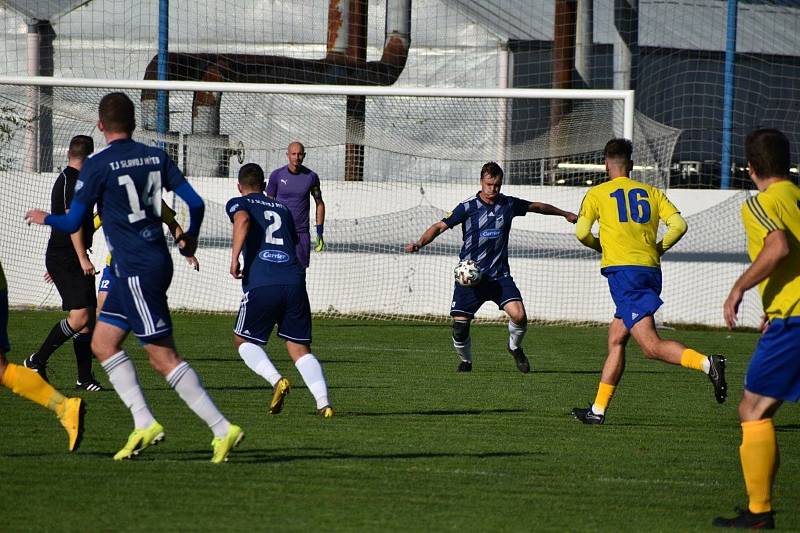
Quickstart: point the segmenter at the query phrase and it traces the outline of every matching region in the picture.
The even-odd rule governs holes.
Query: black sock
[[[47,337],[37,351],[32,357],[35,363],[42,365],[46,365],[53,352],[76,334],[69,325],[67,319],[63,319],[52,328]]]
[[[91,350],[91,340],[92,334],[91,333],[78,333],[73,339],[73,346],[75,354],[78,374],[78,381],[83,383],[94,380],[92,369],[93,352]]]

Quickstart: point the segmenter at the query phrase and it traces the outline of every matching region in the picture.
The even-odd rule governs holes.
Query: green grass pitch
[[[758,336],[748,332],[700,331],[663,332],[704,352],[727,354],[730,396],[726,405],[716,405],[708,378],[699,373],[644,359],[637,347],[630,348],[627,369],[604,426],[583,426],[568,415],[571,408],[593,400],[606,347],[604,328],[531,327],[524,342],[535,372],[521,375],[504,347],[507,335],[505,325],[473,326],[474,371],[458,375],[447,324],[328,320],[314,322],[314,351],[323,362],[337,416],[326,421],[314,415],[314,404],[280,342],[269,341],[270,356],[294,385],[282,415],[267,417],[265,411],[271,392],[240,360],[231,343],[232,316],[175,315],[178,350],[194,365],[222,412],[246,431],[246,438],[224,466],[209,464],[211,434],[147,364],[135,339],[127,342],[154,414],[166,429],[166,440],[131,462],[117,463],[111,459],[132,428],[131,417],[113,391],[82,394],[88,401],[87,429],[81,450],[69,455],[61,426],[49,412],[0,389],[2,432],[0,439],[0,531],[217,531],[221,530],[360,531],[709,531],[711,518],[746,502],[738,457],[740,433],[736,412],[744,371]],[[782,458],[774,493],[777,526],[800,531],[800,409],[787,403],[775,418]],[[19,362],[35,348],[62,313],[13,311],[10,318],[11,360]],[[70,392],[76,376],[71,346],[64,346],[51,360],[52,380],[62,391]],[[95,372],[105,385],[108,378],[95,363]]]

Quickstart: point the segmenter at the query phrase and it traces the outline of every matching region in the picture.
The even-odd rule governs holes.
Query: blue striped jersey
[[[463,243],[460,254],[460,260],[470,259],[476,262],[484,276],[496,279],[510,276],[508,261],[508,241],[513,217],[526,215],[530,202],[517,198],[498,194],[496,202],[490,205],[482,201],[477,194],[460,203],[442,221],[451,229],[458,224],[462,225]]]

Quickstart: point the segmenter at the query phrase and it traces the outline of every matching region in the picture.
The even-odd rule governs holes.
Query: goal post
[[[0,104],[11,113],[28,117],[28,91],[33,86],[52,86],[52,97],[41,100],[53,117],[51,148],[58,166],[66,163],[64,151],[72,135],[91,134],[101,148],[103,136],[95,129],[98,101],[108,90],[124,90],[137,104],[137,141],[157,142],[141,91],[168,91],[170,128],[165,138],[168,149],[207,204],[199,251],[200,271],[191,270],[173,247],[175,272],[169,296],[172,308],[197,312],[234,312],[241,295],[240,284],[228,274],[231,227],[223,205],[237,193],[235,175],[243,162],[257,162],[268,172],[285,164],[287,143],[298,139],[306,145],[306,165],[320,174],[326,209],[326,252],[313,254],[306,279],[313,311],[318,315],[443,320],[448,317],[455,265],[461,241],[459,230],[446,232],[419,254],[405,254],[402,247],[478,189],[479,170],[484,162],[496,159],[507,173],[503,193],[577,212],[587,187],[602,177],[602,148],[615,135],[615,122],[621,113],[635,143],[635,157],[641,178],[660,186],[679,132],[634,113],[631,91],[422,89],[374,87],[277,85],[2,77],[0,81]],[[509,250],[512,273],[521,290],[531,321],[573,323],[605,322],[613,311],[604,280],[599,274],[599,257],[575,241],[573,227],[561,218],[532,215],[515,219]],[[0,193],[9,207],[0,212],[0,243],[6,252],[1,261],[8,272],[11,305],[58,306],[58,295],[42,281],[47,230],[23,225],[24,209],[47,206],[55,171],[33,172],[24,169],[25,137],[21,132],[0,148],[5,164],[0,172]],[[742,252],[737,243],[701,238],[681,263],[678,288],[684,295],[703,290],[725,291],[742,269]],[[716,312],[685,302],[676,302],[667,320],[721,325]],[[217,94],[216,133],[200,132],[199,113],[195,92]],[[346,146],[361,142],[364,173],[361,181],[345,180]],[[555,128],[548,124],[552,99],[567,99],[574,105]],[[347,98],[364,98],[364,120],[354,126],[346,120]],[[497,306],[485,305],[477,317],[485,321],[502,319]],[[103,239],[97,236],[93,259],[99,269],[106,254]],[[182,202],[169,196],[184,224],[187,214]],[[700,256],[708,259],[700,268],[692,262]],[[728,210],[735,217],[734,198]]]

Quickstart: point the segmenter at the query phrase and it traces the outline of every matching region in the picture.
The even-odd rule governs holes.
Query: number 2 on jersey
[[[282,225],[282,221],[278,213],[270,210],[264,210],[264,216],[267,221],[267,225],[265,229],[265,242],[269,244],[282,245],[284,244],[284,239],[275,236]]]
[[[651,210],[648,198],[648,194],[646,190],[639,188],[632,189],[628,191],[627,198],[628,201],[626,205],[626,197],[624,189],[620,188],[609,194],[609,196],[616,199],[617,203],[618,213],[620,222],[628,222],[630,212],[630,220],[637,223],[645,223],[649,222],[651,215]]]
[[[146,216],[145,210],[141,206],[152,206],[154,214],[160,218],[161,214],[161,175],[159,171],[149,171],[141,198],[141,203],[134,182],[130,175],[126,174],[118,177],[118,181],[119,185],[125,188],[130,206],[132,212],[128,216],[128,220],[132,224],[144,219]]]

